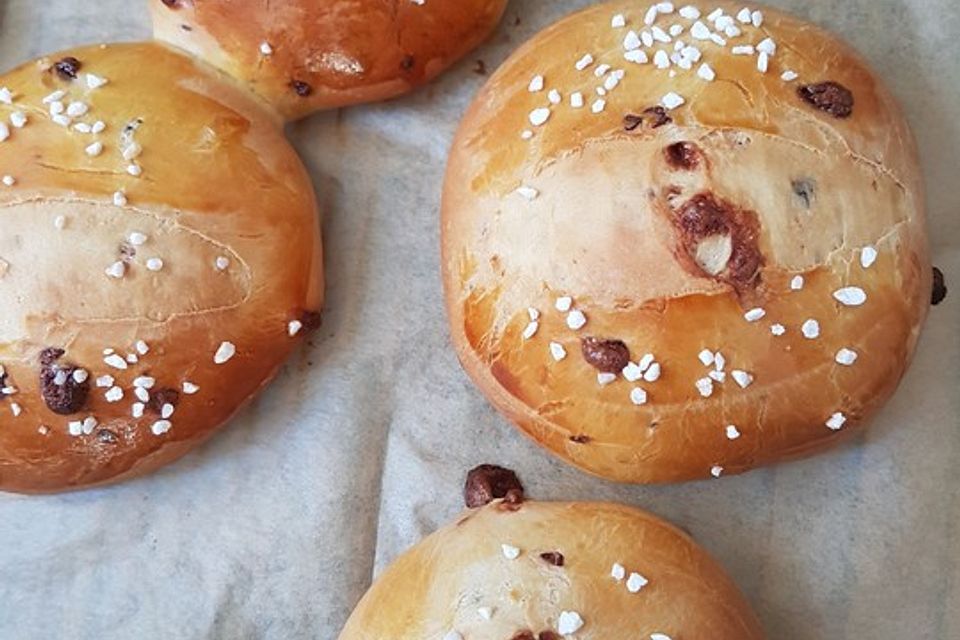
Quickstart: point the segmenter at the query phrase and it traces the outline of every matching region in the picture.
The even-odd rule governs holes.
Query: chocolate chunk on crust
[[[629,362],[630,354],[629,349],[625,343],[619,340],[584,337],[581,342],[581,351],[586,362],[601,372],[619,374]]]
[[[623,122],[624,129],[628,132],[632,132],[645,123],[647,129],[655,129],[673,122],[672,118],[668,114],[664,107],[660,106],[656,106],[645,109],[640,115],[632,114],[625,115]]]
[[[313,92],[313,87],[308,83],[297,79],[290,81],[289,85],[298,96],[303,97],[309,97]]]
[[[646,119],[650,128],[655,129],[673,122],[673,121],[664,107],[658,105],[644,110],[643,115]]]
[[[63,349],[55,348],[46,348],[40,355],[40,393],[45,403],[50,410],[60,415],[70,415],[81,411],[86,404],[90,388],[89,379],[84,378],[82,382],[77,382],[73,374],[77,370],[76,366],[65,364],[57,362],[65,353]]]
[[[161,414],[164,406],[168,404],[176,407],[179,401],[180,395],[178,390],[171,388],[163,388],[152,391],[150,398],[146,405],[146,408],[157,414]]]
[[[466,480],[464,494],[466,506],[471,509],[483,506],[497,499],[503,499],[509,503],[517,504],[523,501],[524,495],[524,489],[515,473],[508,469],[493,465],[480,465],[469,472]]]
[[[76,79],[82,64],[76,57],[66,57],[54,63],[54,68],[57,74],[61,79],[69,81]]]
[[[852,115],[855,101],[851,91],[839,83],[829,81],[816,84],[802,86],[798,88],[798,94],[804,101],[818,109],[825,112],[838,119],[848,118]]]
[[[940,305],[946,297],[948,290],[945,284],[945,277],[941,269],[934,266],[933,271],[933,285],[931,302],[933,306]]]

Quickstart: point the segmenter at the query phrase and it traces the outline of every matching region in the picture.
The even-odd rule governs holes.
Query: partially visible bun
[[[275,119],[259,102],[199,62],[159,43],[103,45],[61,52],[27,64],[0,77],[0,120],[11,124],[0,147],[0,208],[4,223],[0,246],[0,491],[45,492],[77,488],[144,474],[177,458],[199,444],[266,383],[318,318],[324,284],[317,208],[308,176]]]
[[[749,605],[718,564],[685,533],[650,515],[621,505],[589,503],[508,503],[498,500],[467,513],[404,553],[380,576],[355,609],[339,640],[559,640],[561,635],[579,640],[635,639],[640,640],[760,640],[764,635]]]
[[[586,471],[623,482],[668,482],[731,474],[821,450],[858,432],[892,395],[911,360],[932,296],[923,186],[914,140],[901,110],[883,82],[854,51],[820,28],[773,10],[743,13],[743,4],[722,0],[647,14],[647,6],[624,0],[591,7],[550,27],[516,52],[490,80],[466,115],[452,148],[443,197],[443,270],[451,333],[463,366],[494,405],[534,440]]]
[[[157,37],[185,49],[246,83],[287,119],[296,119],[317,110],[391,98],[429,81],[486,39],[501,19],[507,0],[298,0],[271,3],[251,0],[149,0]]]

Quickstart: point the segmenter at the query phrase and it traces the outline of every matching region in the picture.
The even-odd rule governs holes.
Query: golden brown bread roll
[[[258,0],[150,0],[156,37],[186,49],[249,84],[250,88],[274,107],[287,119],[296,119],[317,110],[391,98],[431,80],[487,38],[499,21],[507,0],[289,0],[271,3]]]
[[[0,203],[5,227],[0,237],[0,378],[0,491],[47,492],[102,483],[145,473],[171,461],[203,441],[271,377],[317,317],[322,298],[322,263],[316,204],[308,175],[280,130],[279,121],[248,94],[225,82],[205,66],[161,44],[122,44],[82,48],[43,58],[0,76]]]
[[[748,603],[716,562],[686,534],[653,516],[623,505],[594,503],[556,503],[497,500],[468,512],[403,554],[385,570],[356,607],[339,640],[557,640],[561,637],[583,640],[635,639],[640,640],[757,640],[764,635]]]
[[[892,394],[911,359],[932,295],[922,186],[914,140],[894,97],[858,55],[827,32],[790,16],[729,2],[640,5],[624,1],[591,7],[550,27],[516,52],[490,80],[468,112],[453,146],[443,196],[443,271],[452,336],[463,365],[492,403],[533,439],[582,469],[614,480],[634,482],[678,481],[742,472],[760,465],[814,453],[858,431]]]

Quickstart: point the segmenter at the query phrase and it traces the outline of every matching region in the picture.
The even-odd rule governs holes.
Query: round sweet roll
[[[242,81],[288,119],[299,118],[315,111],[392,98],[430,81],[485,40],[496,27],[506,7],[506,0],[392,0],[290,0],[272,3],[255,0],[150,0],[156,37],[187,50]]]
[[[856,432],[894,392],[914,352],[931,298],[931,274],[925,229],[924,196],[914,140],[894,97],[857,54],[823,29],[778,12],[721,1],[707,5],[612,3],[592,7],[551,26],[515,53],[491,79],[468,111],[453,146],[444,189],[442,219],[444,284],[453,340],[464,367],[493,404],[537,442],[584,470],[618,481],[664,482],[721,476],[816,452]]]
[[[205,439],[272,377],[285,357],[317,321],[322,298],[322,261],[317,210],[309,178],[271,113],[247,93],[223,81],[207,67],[160,44],[122,44],[77,49],[36,60],[0,77],[0,208],[5,226],[0,238],[0,462],[0,490],[49,493],[143,474],[179,457]]]
[[[683,640],[689,638],[756,640],[764,637],[758,620],[743,596],[718,564],[684,532],[649,514],[618,504],[526,502],[502,497],[473,508],[405,553],[384,571],[360,602],[340,636],[340,640],[536,640],[634,638],[641,640]]]

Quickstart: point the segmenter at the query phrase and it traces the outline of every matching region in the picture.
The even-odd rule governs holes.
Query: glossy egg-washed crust
[[[456,522],[431,535],[395,560],[381,575],[355,609],[339,640],[442,640],[453,630],[466,640],[512,640],[518,637],[560,638],[542,632],[557,632],[558,617],[562,611],[577,612],[585,623],[574,636],[578,640],[647,639],[657,632],[675,640],[710,638],[717,640],[756,640],[765,637],[749,605],[719,565],[686,534],[647,513],[616,504],[527,502],[517,506],[498,501],[464,514]],[[623,582],[610,577],[615,562],[649,580],[639,593],[630,593]],[[502,543],[520,549],[519,558],[509,561],[501,551]],[[542,553],[563,555],[563,567],[542,558]],[[484,606],[492,611],[489,621],[477,612]]]
[[[591,7],[548,28],[516,52],[490,80],[467,114],[452,149],[444,191],[442,216],[444,284],[453,340],[464,367],[492,403],[534,440],[583,470],[622,482],[667,482],[740,472],[768,463],[811,454],[855,433],[893,393],[912,356],[930,301],[931,277],[924,218],[924,196],[914,140],[894,97],[856,53],[820,28],[769,9],[760,30],[749,25],[735,44],[756,44],[769,35],[779,45],[766,75],[757,71],[757,56],[732,56],[729,50],[681,36],[700,47],[718,77],[709,84],[695,75],[698,65],[671,78],[651,64],[637,65],[623,60],[625,29],[611,29],[612,15],[625,13],[629,28],[641,30],[645,5],[617,2]],[[685,205],[701,195],[723,205],[728,222],[741,225],[744,251],[759,250],[755,279],[710,274],[693,262],[679,222]],[[581,337],[623,340],[635,362],[649,352],[663,365],[660,381],[598,385],[597,370],[581,357]],[[798,87],[829,81],[845,85],[856,99],[851,117],[839,119],[799,98]],[[673,122],[654,128],[650,118],[629,132],[623,119],[657,105],[669,90],[683,96],[687,103],[667,113]],[[724,353],[727,379],[706,399],[694,385],[709,372],[697,358],[703,348]],[[599,62],[627,71],[599,114],[591,112]],[[689,170],[670,163],[664,149],[684,140],[699,148],[697,165]],[[589,320],[580,331],[570,330],[554,303],[568,295]],[[559,89],[563,99],[542,127],[527,120],[533,109],[548,106],[547,89]],[[867,303],[854,309],[837,303],[832,293],[844,286],[862,287]],[[529,306],[541,312],[537,334],[524,340]],[[834,354],[846,347],[860,354],[854,366],[837,365]],[[720,1],[701,6],[704,18],[716,6],[735,16],[743,5]],[[733,368],[751,373],[755,383],[743,390],[729,377]],[[809,318],[820,321],[821,337],[806,340],[800,328]],[[628,394],[635,385],[648,391],[648,404],[635,407]],[[877,262],[865,270],[859,261],[862,247],[877,249]],[[536,73],[545,76],[545,90],[531,93],[527,86]],[[555,363],[547,344],[561,343],[569,355]],[[838,411],[848,420],[838,432],[824,425]],[[759,307],[767,312],[762,321],[746,322],[744,312]],[[573,65],[587,52],[597,63],[581,72]],[[585,108],[570,108],[570,92],[583,91]],[[523,184],[539,191],[531,201],[514,191]],[[801,292],[790,289],[796,274],[806,278]],[[800,74],[792,83],[780,78],[786,69]],[[786,326],[785,336],[771,334],[774,322]],[[674,15],[658,24],[690,23]],[[728,439],[729,425],[738,427],[740,439]]]
[[[164,44],[105,45],[66,51],[27,64],[0,77],[14,95],[14,105],[0,104],[0,118],[8,122],[11,111],[24,111],[30,120],[0,145],[0,174],[15,177],[14,187],[0,186],[0,209],[5,227],[0,235],[0,362],[15,393],[0,399],[0,491],[37,492],[65,490],[144,474],[174,460],[204,440],[272,377],[307,329],[291,339],[287,325],[292,319],[312,324],[322,301],[322,263],[317,210],[309,178],[271,113],[245,92],[223,82],[219,75]],[[89,370],[89,396],[81,410],[60,416],[49,409],[40,394],[40,354],[50,347],[66,351],[57,364]],[[157,379],[152,392],[170,388],[180,391],[169,432],[156,436],[150,428],[161,417],[149,408],[141,419],[132,418],[133,380],[143,374]],[[42,99],[56,90],[68,91],[62,102],[84,101],[91,111],[75,122],[103,121],[108,127],[98,136],[55,125]],[[121,130],[136,118],[142,121],[133,138],[142,146],[140,178],[128,174],[121,153]],[[105,269],[122,257],[121,246],[134,230],[147,235],[120,280],[106,276]],[[103,351],[109,347],[124,357],[142,340],[150,352],[122,371],[106,365]],[[111,374],[125,395],[119,402],[109,403],[94,379]],[[82,64],[77,80],[61,77],[50,65],[70,55]],[[71,436],[67,423],[94,416],[99,424],[89,435]],[[213,356],[225,340],[236,345],[236,356],[220,366]],[[87,71],[108,79],[109,84],[91,91],[83,80]],[[85,148],[97,139],[105,145],[100,156],[86,155]],[[151,256],[165,261],[160,272],[145,269]],[[116,206],[112,194],[124,190],[129,204]],[[193,396],[183,392],[184,381],[200,387]],[[213,266],[221,255],[230,265],[222,272]],[[62,231],[54,225],[62,215]]]
[[[288,119],[296,119],[315,111],[392,98],[431,80],[487,38],[498,23],[506,6],[506,0],[428,0],[421,5],[409,0],[286,0],[278,3],[267,0],[148,0],[153,16],[155,37],[183,48],[237,77]],[[261,44],[267,43],[273,52],[263,54]]]

